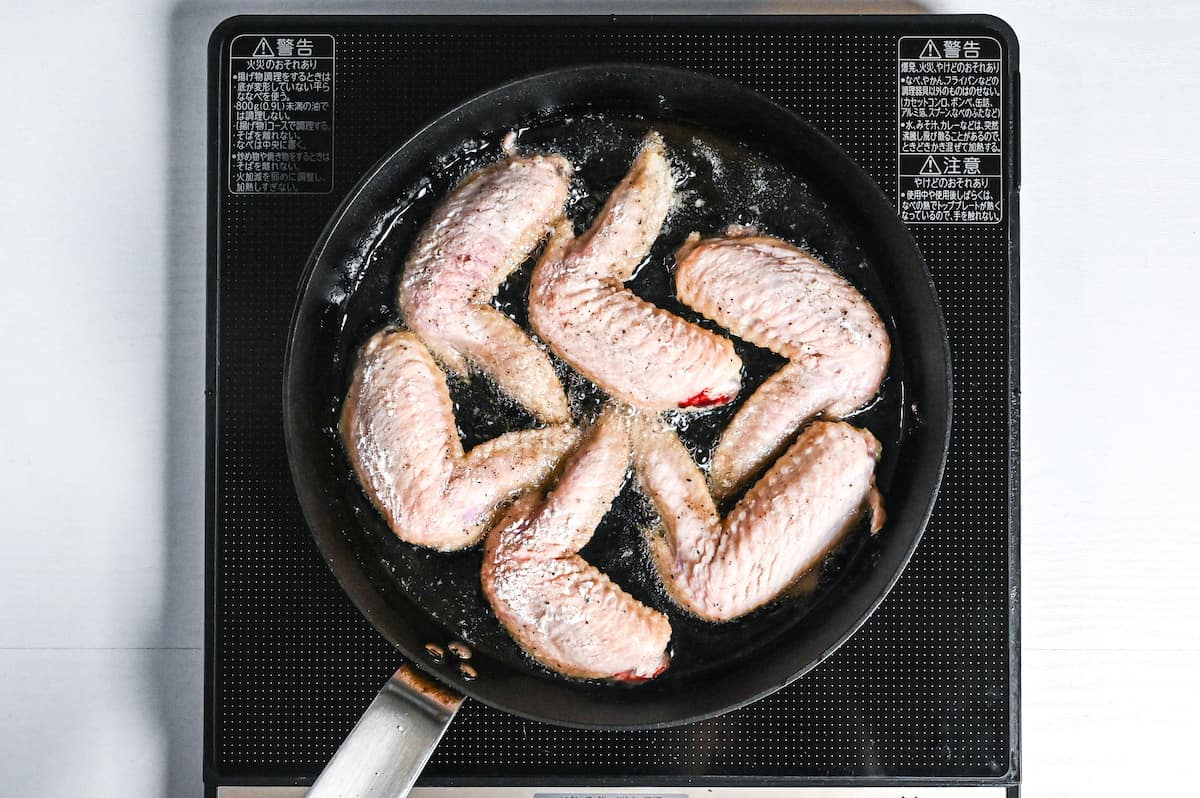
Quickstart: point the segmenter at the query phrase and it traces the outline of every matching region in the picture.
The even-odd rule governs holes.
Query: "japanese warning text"
[[[1002,220],[1002,67],[1000,43],[989,37],[900,37],[898,51],[898,207],[904,222],[962,224],[996,224]]]
[[[326,34],[301,35],[293,34],[265,35],[254,34],[236,36],[230,44],[229,129],[228,189],[234,193],[327,193],[333,188],[334,37]]]

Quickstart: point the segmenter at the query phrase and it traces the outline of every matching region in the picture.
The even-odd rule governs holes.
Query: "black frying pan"
[[[469,101],[434,122],[382,160],[353,189],[320,238],[303,279],[288,347],[284,403],[287,445],[297,492],[316,542],[345,591],[376,627],[415,667],[401,670],[345,744],[318,785],[378,769],[381,753],[417,771],[457,707],[454,691],[531,719],[577,727],[655,727],[684,723],[723,713],[778,690],[827,657],[865,621],[898,578],[924,530],[940,482],[949,438],[951,397],[948,346],[937,298],[915,243],[876,184],[829,139],[796,115],[733,83],[671,69],[628,64],[559,70],[510,83]],[[520,130],[523,149],[563,151],[579,170],[569,213],[585,225],[626,169],[641,138],[651,126],[663,133],[681,180],[681,201],[633,286],[640,295],[696,321],[699,317],[675,301],[670,280],[671,253],[690,230],[712,233],[740,222],[807,246],[856,283],[887,322],[893,343],[892,365],[878,401],[851,420],[874,431],[886,449],[877,475],[888,509],[888,524],[877,537],[854,531],[796,593],[733,624],[714,625],[692,619],[670,605],[649,566],[638,532],[653,516],[634,488],[628,487],[583,553],[635,596],[671,614],[673,666],[659,678],[636,687],[570,680],[551,673],[523,655],[490,614],[479,588],[479,552],[440,554],[396,540],[358,485],[337,435],[337,418],[359,346],[378,328],[399,322],[395,308],[396,283],[407,249],[439,200],[468,172],[499,155],[499,140],[507,130]],[[450,382],[466,446],[532,422],[480,380]],[[734,407],[688,419],[680,434],[702,462]],[[768,353],[735,341],[746,365],[746,396],[783,361]],[[502,288],[498,303],[522,322],[526,267]],[[594,413],[601,399],[588,384],[563,372],[579,415]],[[470,663],[426,653],[429,643],[444,649],[450,641],[465,641],[473,653]],[[399,787],[410,782],[391,763],[385,769]],[[427,692],[413,700],[413,685]]]

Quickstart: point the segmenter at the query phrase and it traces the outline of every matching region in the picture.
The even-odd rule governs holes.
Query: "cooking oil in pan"
[[[732,227],[752,228],[807,248],[856,285],[874,305],[888,326],[893,345],[891,368],[877,399],[850,420],[871,430],[885,446],[876,479],[885,497],[912,417],[904,402],[902,342],[896,337],[884,287],[849,226],[802,177],[774,159],[714,133],[685,124],[594,113],[547,115],[518,128],[520,151],[561,153],[575,166],[567,211],[579,233],[587,228],[631,162],[650,128],[663,135],[676,179],[678,197],[658,239],[628,285],[638,296],[709,329],[730,334],[680,303],[674,293],[674,252],[690,233],[718,234]],[[804,622],[804,615],[833,592],[847,565],[866,554],[871,538],[860,522],[824,560],[783,597],[744,618],[723,625],[702,621],[679,609],[668,597],[651,561],[643,536],[656,525],[656,512],[630,479],[581,554],[638,599],[668,614],[672,624],[672,665],[656,682],[683,680],[751,654]],[[438,202],[470,171],[504,156],[499,144],[506,130],[496,130],[460,144],[435,161],[420,180],[397,191],[392,202],[367,223],[353,253],[348,253],[336,305],[347,385],[356,350],[379,327],[402,324],[395,306],[396,289],[406,254]],[[369,523],[373,548],[400,586],[452,636],[478,652],[528,669],[531,663],[495,620],[479,586],[481,555],[478,550],[445,554],[414,547],[393,537],[378,516]],[[483,377],[450,377],[448,381],[462,443],[468,448],[507,432],[535,426],[531,416]],[[717,439],[740,403],[785,362],[781,357],[730,336],[743,363],[743,388],[738,402],[700,412],[673,412],[666,415],[696,460],[705,468]],[[593,385],[555,357],[555,364],[579,423],[593,419],[607,398]],[[535,256],[502,285],[494,305],[528,331],[526,299]],[[334,419],[342,397],[331,397]],[[354,479],[347,462],[342,464],[348,480]]]

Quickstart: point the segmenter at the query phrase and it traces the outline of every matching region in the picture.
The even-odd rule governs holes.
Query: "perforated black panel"
[[[435,116],[471,95],[511,78],[568,64],[618,60],[668,64],[735,80],[802,114],[841,144],[895,198],[897,132],[897,39],[904,34],[995,35],[1005,42],[1006,189],[1011,189],[1015,166],[1015,53],[1002,25],[976,18],[923,17],[852,21],[801,18],[447,21],[408,19],[239,18],[214,38],[212,95],[217,166],[212,175],[217,233],[210,299],[217,307],[210,338],[210,550],[208,757],[210,782],[286,781],[314,776],[399,659],[345,598],[315,551],[295,500],[284,449],[280,402],[284,348],[297,284],[313,243],[338,202],[370,165]],[[1015,485],[1012,457],[1015,393],[1011,328],[1015,287],[1013,194],[1000,226],[916,226],[913,230],[935,278],[952,340],[956,412],[950,460],[935,514],[915,558],[882,608],[834,657],[789,688],[746,709],[704,723],[656,732],[570,731],[522,721],[468,701],[425,772],[430,781],[495,779],[499,783],[666,781],[712,776],[778,783],[819,779],[876,780],[903,778],[1011,781],[1016,775],[1013,578]],[[239,33],[288,33],[334,33],[337,48],[334,189],[329,195],[232,195],[223,190],[228,73],[222,44]]]

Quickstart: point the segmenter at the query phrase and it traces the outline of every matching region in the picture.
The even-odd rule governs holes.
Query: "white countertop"
[[[0,1],[0,228],[6,288],[0,304],[0,345],[7,386],[0,396],[0,504],[4,509],[0,579],[0,795],[96,797],[200,796],[202,690],[205,47],[208,31],[224,17],[245,10],[280,11],[283,4],[136,0],[40,4]],[[1192,775],[1200,666],[1200,527],[1190,506],[1200,435],[1189,406],[1200,394],[1200,10],[1196,2],[878,2],[762,3],[763,10],[987,11],[1008,20],[1020,37],[1023,105],[1022,263],[1024,796],[1179,794]],[[447,9],[448,4],[376,3],[375,11]],[[590,4],[589,10],[634,10],[633,3]],[[728,8],[729,4],[693,3],[693,10]],[[560,4],[523,4],[526,9],[554,10]]]

